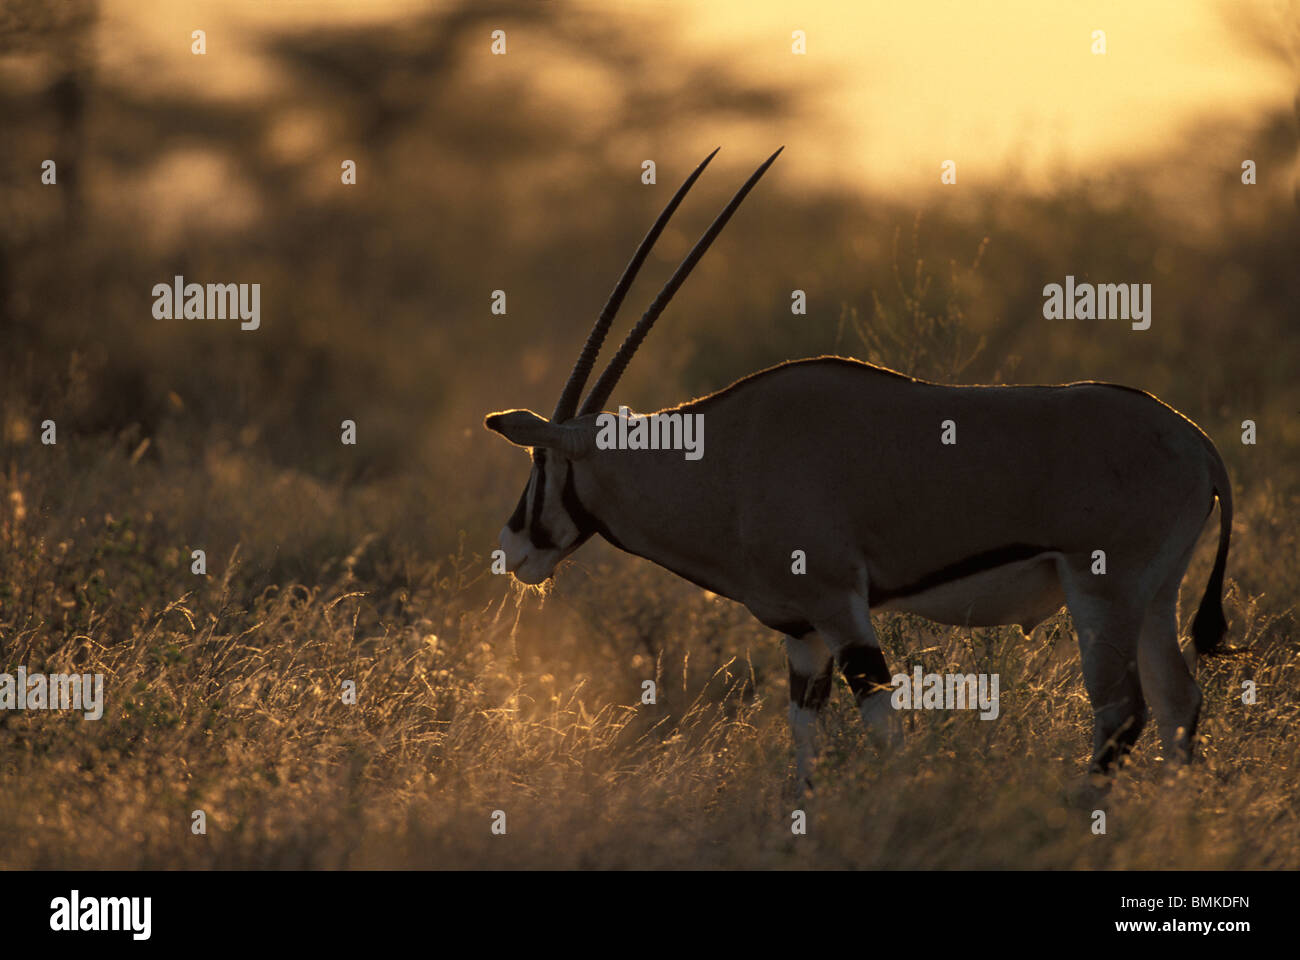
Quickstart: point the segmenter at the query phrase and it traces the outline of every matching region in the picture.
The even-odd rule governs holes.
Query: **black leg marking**
[[[828,661],[824,669],[815,676],[809,677],[797,672],[792,663],[789,668],[790,699],[793,704],[820,712],[829,698],[831,688],[833,661]]]
[[[1114,733],[1097,749],[1092,765],[1095,772],[1106,773],[1121,765],[1129,756],[1146,723],[1146,707],[1141,707],[1138,712],[1130,715]]]
[[[891,676],[882,653],[879,648],[863,645],[845,648],[839,656],[839,665],[849,684],[859,705],[869,695],[882,691],[891,689]]]
[[[1120,752],[1122,756],[1127,756],[1133,749],[1147,722],[1147,710],[1144,703],[1140,703],[1135,714],[1131,716],[1127,725],[1117,736],[1120,746]]]
[[[1095,747],[1091,768],[1093,772],[1108,773],[1114,767],[1120,765],[1129,756],[1147,721],[1147,709],[1135,672],[1131,672],[1128,678],[1131,692],[1122,700],[1099,711],[1095,717]]]

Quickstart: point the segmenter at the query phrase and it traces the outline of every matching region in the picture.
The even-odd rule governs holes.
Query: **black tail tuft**
[[[1215,450],[1212,454],[1212,470],[1215,475],[1215,493],[1219,499],[1220,519],[1220,539],[1214,567],[1198,610],[1193,620],[1192,631],[1195,648],[1199,655],[1221,655],[1238,651],[1220,649],[1220,644],[1227,630],[1227,625],[1222,606],[1222,596],[1226,563],[1232,524],[1232,499],[1229,481],[1221,460]]]
[[[1220,644],[1227,630],[1227,624],[1222,608],[1221,595],[1223,580],[1220,567],[1217,563],[1192,624],[1192,633],[1196,651],[1200,655],[1215,655],[1221,652]]]

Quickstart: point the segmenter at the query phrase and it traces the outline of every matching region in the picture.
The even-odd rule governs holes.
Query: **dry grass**
[[[312,585],[265,582],[274,543],[306,552],[342,514],[382,510],[360,498],[302,512],[234,492],[293,486],[292,475],[231,457],[206,486],[103,443],[92,451],[73,443],[25,449],[32,469],[6,479],[0,558],[4,667],[105,673],[109,700],[102,721],[51,713],[0,713],[0,831],[15,839],[0,854],[0,867],[1071,867],[1075,868],[1294,867],[1300,862],[1300,807],[1294,790],[1297,658],[1291,612],[1229,590],[1234,642],[1251,644],[1250,656],[1206,664],[1203,761],[1189,771],[1166,771],[1148,730],[1132,766],[1102,798],[1083,779],[1091,718],[1064,612],[1025,641],[1014,628],[966,632],[907,617],[883,617],[880,630],[891,664],[996,671],[1002,678],[1002,713],[993,723],[968,715],[917,714],[901,752],[879,757],[863,737],[846,688],[838,688],[827,716],[827,744],[807,837],[791,835],[791,766],[782,645],[735,605],[704,594],[643,562],[589,546],[545,599],[516,591],[465,552],[436,564],[394,554],[375,536],[321,562]],[[249,532],[255,558],[212,556],[209,577],[194,577],[169,517],[199,515],[206,507]],[[1271,562],[1263,546],[1242,536],[1233,547],[1233,571]],[[1243,527],[1266,529],[1269,504],[1258,498],[1240,505]],[[206,837],[190,834],[190,813],[199,808],[209,817]],[[1257,706],[1239,703],[1244,678],[1260,685]],[[1090,833],[1094,808],[1108,812],[1108,836]],[[657,680],[658,704],[639,703],[644,679]],[[1199,595],[1207,563],[1201,557],[1186,592]],[[492,811],[506,811],[508,835],[490,833]],[[357,683],[357,705],[341,702],[343,680]],[[130,514],[130,501],[152,503],[152,514]]]
[[[584,547],[544,599],[488,574],[485,553],[520,492],[527,460],[479,427],[483,413],[509,405],[549,409],[606,291],[674,183],[717,141],[729,144],[663,239],[623,313],[628,324],[694,237],[772,142],[816,153],[837,133],[815,125],[817,89],[730,75],[725,62],[678,48],[668,24],[566,14],[563,3],[521,7],[533,46],[597,66],[627,107],[604,116],[478,56],[499,9],[466,2],[366,33],[342,27],[264,37],[270,86],[238,102],[135,84],[153,71],[99,71],[94,51],[113,48],[92,26],[51,25],[68,36],[17,38],[50,49],[9,68],[0,96],[7,136],[0,187],[0,668],[106,674],[104,718],[0,710],[0,867],[1300,867],[1295,586],[1300,569],[1300,395],[1294,304],[1300,301],[1300,225],[1273,175],[1295,160],[1293,115],[1210,117],[1159,156],[1036,196],[1019,193],[1016,172],[927,201],[889,188],[872,198],[767,179],[681,292],[620,383],[620,398],[638,410],[664,407],[785,359],[842,351],[944,381],[1034,383],[1103,378],[1150,390],[1196,419],[1219,444],[1233,480],[1238,514],[1228,570],[1230,641],[1250,654],[1204,664],[1203,761],[1180,774],[1164,770],[1149,728],[1131,767],[1102,798],[1084,781],[1091,717],[1064,613],[1026,641],[1014,629],[967,632],[891,616],[878,621],[890,665],[999,672],[1002,716],[917,715],[900,752],[880,757],[866,744],[842,683],[828,709],[825,756],[806,836],[795,837],[783,646],[743,610],[596,542]],[[266,322],[255,334],[218,321],[154,321],[148,291],[177,272],[195,280],[263,283]],[[1155,285],[1156,319],[1139,335],[1122,322],[1044,322],[1041,288],[1068,275]],[[329,132],[293,163],[272,147],[285,121],[307,116]],[[355,189],[330,183],[342,149],[366,171]],[[248,229],[231,230],[219,215],[242,196],[255,213]],[[1253,157],[1272,187],[1241,187],[1236,158]],[[1203,552],[1188,575],[1185,608],[1199,598],[1210,564]],[[509,285],[509,316],[489,316],[486,291]],[[656,193],[634,175],[645,155],[661,159]],[[58,192],[33,177],[50,155],[61,157]],[[204,202],[178,211],[156,201],[181,188]],[[343,417],[360,424],[357,447],[338,443]],[[1259,421],[1258,446],[1237,443],[1243,419]],[[808,316],[788,312],[794,287],[809,291]],[[1091,811],[1108,810],[1108,835],[1093,836]],[[58,445],[38,441],[45,418],[58,421]],[[194,548],[207,551],[208,576],[189,572]],[[1259,684],[1257,705],[1239,702],[1243,679]],[[507,812],[507,836],[489,832],[493,810]],[[194,809],[207,813],[207,836],[189,832]],[[658,682],[658,703],[640,703],[645,679]]]

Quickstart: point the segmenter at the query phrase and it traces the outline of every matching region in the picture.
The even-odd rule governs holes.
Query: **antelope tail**
[[[1219,648],[1228,626],[1222,609],[1222,592],[1232,524],[1233,510],[1230,482],[1223,462],[1217,451],[1207,440],[1214,494],[1218,497],[1220,513],[1220,537],[1215,563],[1204,594],[1192,624],[1192,633],[1196,652],[1200,655],[1219,655],[1238,652]]]

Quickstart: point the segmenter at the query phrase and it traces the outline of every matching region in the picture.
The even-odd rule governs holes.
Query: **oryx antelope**
[[[705,455],[694,461],[673,450],[600,449],[597,420],[631,357],[687,275],[780,150],[747,181],[697,243],[626,339],[579,408],[580,397],[614,316],[652,243],[712,155],[688,177],[641,243],[589,335],[550,420],[523,409],[493,413],[485,425],[533,453],[528,483],[500,538],[508,569],[524,584],[550,579],[558,564],[594,534],[746,607],[764,624],[785,634],[789,663],[791,725],[800,779],[807,783],[815,757],[816,724],[838,665],[855,695],[866,726],[888,743],[901,729],[890,703],[891,676],[868,614],[873,610],[906,610],[948,625],[1020,625],[1026,633],[1067,604],[1077,631],[1085,683],[1096,716],[1092,769],[1102,773],[1133,747],[1152,705],[1168,755],[1189,760],[1202,697],[1192,674],[1196,653],[1213,653],[1227,628],[1220,603],[1233,514],[1229,478],[1214,444],[1195,424],[1152,396],[1136,389],[1096,382],[1049,386],[947,386],[914,379],[878,366],[833,356],[792,361],[755,373],[716,393],[660,413],[703,414],[708,427]],[[1212,575],[1193,623],[1194,649],[1180,653],[1177,602],[1180,583],[1217,495],[1221,532]],[[791,572],[795,550],[805,551],[806,574]],[[945,420],[955,424],[956,444],[941,443]],[[1093,573],[1097,550],[1105,551],[1105,573]]]

